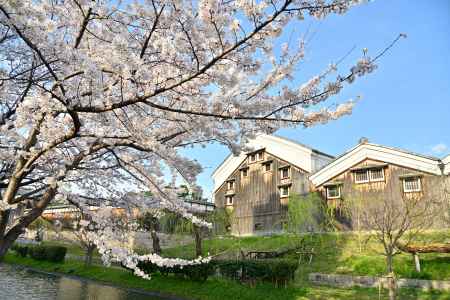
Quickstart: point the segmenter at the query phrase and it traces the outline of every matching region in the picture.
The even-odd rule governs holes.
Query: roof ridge
[[[333,158],[335,158],[335,156],[329,154],[317,149],[305,144],[299,142],[290,138],[285,137],[277,134],[273,134],[268,136],[272,136],[285,140],[296,144],[309,149],[313,151],[314,152],[327,156]]]

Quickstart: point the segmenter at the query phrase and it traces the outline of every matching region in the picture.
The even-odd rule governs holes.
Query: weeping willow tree
[[[290,196],[288,204],[288,211],[286,220],[284,223],[284,230],[289,233],[296,235],[299,239],[295,239],[300,243],[298,247],[304,246],[302,244],[306,239],[313,240],[313,234],[335,230],[335,226],[336,222],[334,217],[335,215],[333,208],[329,208],[319,194],[315,193],[310,193],[306,195],[294,194]],[[303,235],[303,239],[299,237]]]
[[[287,232],[296,234],[303,233],[310,233],[326,231],[333,228],[334,224],[333,212],[328,208],[322,198],[316,193],[311,193],[303,196],[296,194],[291,195],[289,199],[288,206],[287,222],[285,224],[285,229]]]

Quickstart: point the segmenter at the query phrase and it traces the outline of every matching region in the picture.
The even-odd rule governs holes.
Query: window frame
[[[421,177],[419,176],[410,176],[412,177],[408,177],[402,178],[403,188],[403,192],[406,193],[413,193],[422,192],[422,186]],[[406,189],[406,180],[410,180],[411,179],[417,180],[418,184],[418,189]]]
[[[228,206],[234,205],[234,195],[229,195],[225,196],[225,205]],[[231,200],[231,201],[228,200],[232,199]]]
[[[280,198],[284,198],[289,197],[290,193],[290,186],[288,185],[284,185],[279,187]],[[283,193],[283,189],[286,189],[287,193],[286,195],[284,194]]]
[[[264,170],[264,172],[272,172],[272,163],[273,162],[270,161],[262,163]]]
[[[246,168],[242,168],[241,171],[241,176],[242,178],[246,178],[248,177],[248,173],[249,169],[248,167]]]
[[[264,160],[264,152],[262,151],[260,151],[256,153],[257,155],[257,160],[260,161]]]
[[[327,199],[340,199],[341,197],[341,189],[340,185],[337,184],[335,185],[326,186],[326,193]],[[330,196],[329,193],[329,188],[332,187],[336,187],[338,192],[338,196]]]
[[[384,168],[372,168],[374,169],[369,169],[369,181],[372,182],[376,182],[385,181],[385,175]],[[373,179],[372,176],[373,170],[381,170],[382,178],[377,179]]]
[[[380,167],[382,168],[372,168],[356,170],[353,171],[354,183],[358,184],[374,182],[380,182],[385,181],[385,174],[384,167]],[[374,170],[381,170],[382,178],[374,179],[372,175]],[[367,179],[365,180],[357,180],[357,173],[365,173]]]
[[[232,180],[228,180],[227,183],[227,191],[234,190],[235,188],[235,184],[236,184],[234,179]]]
[[[363,169],[361,170],[357,170],[353,171],[354,181],[355,183],[359,184],[363,183],[367,183],[370,182],[370,177],[369,173],[367,169]],[[365,180],[358,180],[356,174],[359,173],[365,173],[367,177],[367,179]]]
[[[280,175],[280,179],[282,180],[289,179],[291,176],[291,167],[289,166],[285,166],[280,168],[279,167]],[[287,177],[284,177],[283,175],[283,171],[286,170],[287,170]]]
[[[260,231],[264,230],[264,228],[263,223],[257,222],[259,223],[255,223],[254,226],[254,231]]]

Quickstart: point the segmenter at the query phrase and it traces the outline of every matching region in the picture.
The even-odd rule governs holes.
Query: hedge
[[[67,254],[67,249],[66,247],[58,246],[45,246],[37,245],[39,246],[34,246],[28,247],[27,251],[29,256],[34,259],[39,260],[45,260],[53,262],[63,262],[65,258],[66,252]]]
[[[289,259],[266,259],[264,260],[217,260],[202,264],[180,267],[160,267],[150,262],[139,262],[138,267],[148,275],[152,275],[158,273],[165,276],[172,274],[196,281],[203,281],[216,273],[224,277],[230,278],[242,282],[253,283],[265,281],[274,283],[276,285],[285,285],[294,278],[295,272],[298,266],[298,261]]]
[[[196,281],[204,281],[210,276],[214,274],[214,268],[213,264],[207,263],[195,265],[168,267],[160,267],[150,262],[139,262],[138,267],[148,275],[152,275],[157,273],[161,274],[165,276],[172,274]]]
[[[29,247],[27,246],[23,246],[16,244],[15,244],[10,248],[22,257],[26,257],[28,253],[29,249]]]

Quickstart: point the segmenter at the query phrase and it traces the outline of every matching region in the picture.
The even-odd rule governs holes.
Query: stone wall
[[[347,288],[356,286],[361,287],[374,287],[378,288],[381,284],[383,288],[387,287],[387,278],[383,277],[359,276],[333,274],[311,273],[309,275],[309,280],[313,283]],[[450,281],[427,280],[413,279],[406,279],[402,278],[397,280],[397,286],[400,287],[416,288],[424,290],[437,290],[450,291]]]

